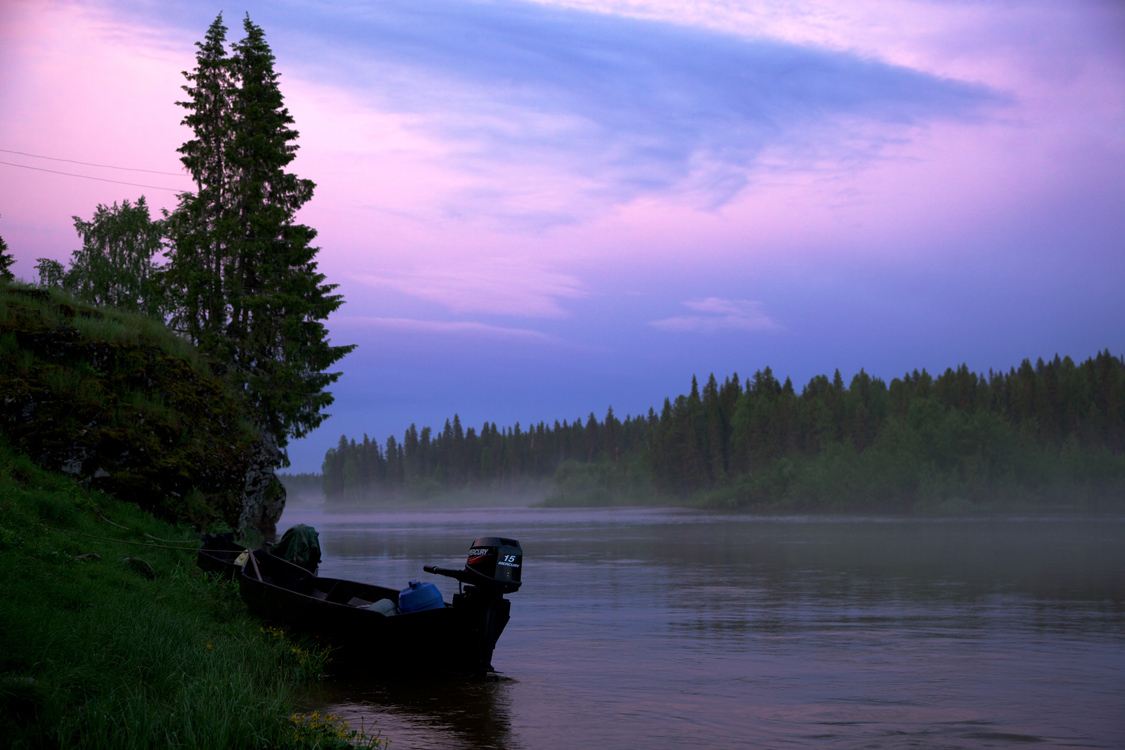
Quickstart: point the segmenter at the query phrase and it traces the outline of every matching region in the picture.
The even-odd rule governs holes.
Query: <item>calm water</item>
[[[1023,518],[1002,520],[770,519],[663,510],[539,510],[517,509],[340,515],[292,509],[279,526],[308,522],[318,528],[325,556],[322,574],[403,587],[410,578],[433,579],[449,600],[458,584],[421,573],[423,563],[460,567],[474,537],[497,534],[519,538],[524,550],[523,588],[512,596],[512,619],[497,648],[493,663],[507,678],[492,684],[386,678],[336,680],[310,699],[310,706],[376,725],[398,750],[429,748],[590,748],[795,747],[846,748],[1125,747],[1125,520]]]

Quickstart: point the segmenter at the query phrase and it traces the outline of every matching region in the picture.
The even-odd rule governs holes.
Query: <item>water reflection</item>
[[[353,718],[374,718],[398,748],[495,747],[508,749],[697,747],[993,747],[1035,741],[1045,745],[1125,746],[1125,526],[1125,519],[1048,518],[955,520],[755,518],[662,510],[612,511],[499,510],[340,516],[287,514],[285,523],[310,522],[322,531],[324,574],[402,586],[428,562],[458,568],[474,537],[495,533],[520,539],[524,550],[524,587],[512,597],[512,621],[498,644],[494,664],[515,679],[492,685],[357,678],[329,681],[316,704]],[[444,579],[435,581],[449,598],[457,585]]]
[[[460,678],[447,678],[337,674],[322,682],[306,698],[306,709],[338,713],[354,728],[375,728],[382,736],[393,739],[393,745],[399,747],[490,748],[505,750],[512,747],[510,692],[513,681],[473,682]]]

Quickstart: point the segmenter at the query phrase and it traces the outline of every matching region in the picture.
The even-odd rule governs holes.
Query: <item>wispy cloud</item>
[[[377,275],[370,274],[358,276],[359,280],[373,287],[389,288],[404,294],[439,304],[456,314],[479,313],[521,317],[560,318],[567,316],[567,311],[559,304],[560,300],[584,297],[586,292],[580,280],[575,277],[546,268],[530,260],[517,258],[487,258],[462,264],[418,269],[406,273]]]
[[[777,331],[785,329],[761,310],[761,303],[753,301],[739,300],[726,300],[712,297],[694,301],[684,302],[685,306],[699,314],[673,317],[652,321],[650,325],[666,331],[712,334],[724,331]]]
[[[751,40],[673,24],[517,2],[468,3],[451,0],[382,0],[315,15],[308,32],[331,31],[337,47],[329,53],[338,80],[376,90],[383,106],[430,115],[430,127],[468,147],[468,157],[542,162],[553,157],[563,166],[597,178],[595,191],[613,200],[687,184],[722,198],[736,194],[746,183],[745,175],[767,149],[784,150],[789,159],[818,158],[828,149],[853,151],[857,134],[865,134],[876,143],[887,134],[866,132],[874,125],[897,130],[938,120],[972,118],[1004,97],[980,85],[947,79],[848,53],[761,39]]]
[[[250,4],[250,15],[265,26],[278,51],[305,76],[343,88],[375,109],[410,114],[416,127],[452,145],[450,156],[469,174],[494,174],[514,192],[523,192],[546,172],[567,173],[582,185],[581,194],[604,205],[655,192],[686,189],[718,205],[741,192],[767,159],[806,166],[826,160],[851,165],[878,155],[884,144],[903,137],[911,128],[945,120],[972,121],[1009,97],[974,82],[954,80],[849,52],[768,39],[750,39],[690,26],[511,0],[468,2],[461,0],[359,0],[351,3]],[[199,24],[197,11],[185,5],[169,11],[162,6],[160,22]],[[155,5],[127,0],[123,5],[142,15],[153,15]],[[523,180],[511,186],[512,164],[524,166]],[[534,219],[566,220],[548,213]]]
[[[473,336],[486,337],[496,339],[512,339],[529,341],[550,342],[556,341],[555,337],[533,330],[498,326],[472,321],[438,321],[391,317],[339,316],[331,318],[333,327],[339,325],[343,327],[358,327],[414,334]]]

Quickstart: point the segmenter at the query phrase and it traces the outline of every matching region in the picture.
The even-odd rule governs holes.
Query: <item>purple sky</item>
[[[334,342],[360,345],[343,363],[331,420],[290,449],[294,471],[314,471],[340,435],[400,436],[411,422],[438,427],[456,412],[466,425],[529,423],[644,411],[689,388],[691,376],[749,374],[768,365],[798,386],[838,367],[847,379],[861,368],[887,380],[913,368],[1007,369],[1026,357],[1125,353],[1125,5],[1118,2],[930,2],[671,0],[251,2],[8,2],[0,3],[0,234],[16,254],[15,274],[31,280],[39,256],[66,261],[78,244],[71,216],[90,217],[97,205],[145,195],[154,207],[173,207],[175,189],[189,189],[175,150],[188,137],[175,102],[206,28],[220,10],[237,40],[245,11],[265,30],[301,140],[293,171],[319,186],[299,218],[319,230],[320,267],[348,300],[330,324]],[[139,187],[33,170],[27,167],[148,185]]]

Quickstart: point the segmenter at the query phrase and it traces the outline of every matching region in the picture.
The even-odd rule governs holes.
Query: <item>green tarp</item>
[[[300,566],[315,574],[321,560],[318,532],[312,527],[304,524],[298,524],[287,530],[277,544],[273,545],[270,551],[274,555]]]

